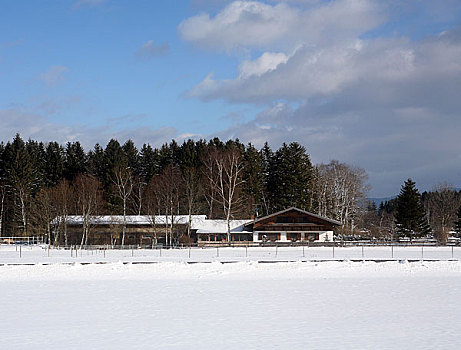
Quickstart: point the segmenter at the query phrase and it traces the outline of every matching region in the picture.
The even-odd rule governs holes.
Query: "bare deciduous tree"
[[[177,166],[170,164],[163,170],[161,174],[155,177],[156,189],[155,191],[159,202],[164,211],[166,235],[166,242],[168,245],[172,245],[174,241],[174,236],[175,220],[180,211],[180,202],[183,188],[183,184],[180,170]]]
[[[131,169],[129,167],[122,165],[117,165],[114,170],[114,177],[113,181],[116,187],[119,197],[122,202],[122,216],[123,214],[122,232],[121,245],[123,246],[125,241],[126,231],[126,220],[127,204],[133,190],[133,181]]]
[[[83,175],[78,175],[75,181],[76,203],[76,209],[82,217],[82,237],[80,245],[82,246],[87,244],[91,228],[102,203],[101,190],[100,182],[93,176],[82,174]]]
[[[236,147],[232,147],[222,151],[217,151],[210,154],[210,159],[207,163],[208,172],[207,173],[208,179],[217,194],[217,201],[221,203],[226,221],[227,221],[227,241],[231,241],[230,224],[234,211],[237,210],[240,203],[240,198],[238,194],[239,187],[242,183],[243,162],[241,153]]]
[[[317,206],[319,215],[326,216],[331,216],[340,221],[344,224],[344,230],[353,233],[355,225],[354,220],[359,211],[360,205],[364,201],[369,188],[367,181],[368,177],[366,173],[363,169],[334,161],[332,161],[328,164],[322,164],[317,166],[316,190],[317,196]]]
[[[431,192],[427,194],[427,199],[425,202],[427,216],[434,231],[436,237],[440,242],[444,243],[447,241],[449,232],[452,228],[457,215],[457,209],[459,208],[460,202],[459,197],[453,186],[445,182],[446,183],[441,183],[435,186]]]

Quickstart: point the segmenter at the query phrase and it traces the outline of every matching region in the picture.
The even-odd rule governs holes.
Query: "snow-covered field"
[[[439,260],[461,260],[461,247],[413,246],[397,246],[393,248],[389,246],[341,247],[251,247],[247,249],[243,247],[233,248],[228,247],[214,248],[172,249],[153,250],[149,249],[103,250],[82,250],[46,249],[46,247],[30,246],[0,245],[0,264],[65,263],[116,262],[120,261],[127,262],[209,262],[218,261],[225,262],[248,261],[287,261],[310,260]]]
[[[223,264],[216,260],[234,251],[223,248],[219,258],[212,257],[212,263],[192,264],[176,262],[173,253],[187,255],[187,251],[162,251],[162,262],[154,264],[140,264],[122,263],[137,258],[136,254],[153,254],[139,251],[120,252],[108,251],[105,259],[109,263],[83,265],[78,262],[90,261],[91,255],[73,258],[73,264],[0,265],[0,290],[2,315],[0,319],[0,349],[457,349],[461,348],[461,261],[424,261],[358,262],[346,261],[258,263],[254,260]],[[23,250],[21,258],[14,256],[17,251],[1,247],[0,262],[20,263],[26,261],[72,261],[70,255],[59,257],[58,251],[50,251],[50,258],[38,249]],[[451,250],[437,250],[440,257],[451,258]],[[276,253],[294,257],[297,253],[282,250]],[[319,248],[318,255],[328,254]],[[172,254],[169,262],[164,254]],[[118,254],[125,253],[130,256],[124,257]]]

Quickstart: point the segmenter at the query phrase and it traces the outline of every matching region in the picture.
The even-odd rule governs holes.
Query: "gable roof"
[[[221,219],[215,219],[211,220],[209,219],[199,220],[199,219],[192,222],[192,226],[191,229],[197,229],[197,233],[227,233],[227,220]],[[234,233],[234,232],[243,233],[252,232],[245,229],[245,225],[253,221],[250,218],[245,220],[230,220],[229,225],[230,223],[231,232]]]
[[[338,226],[342,225],[342,223],[336,220],[331,219],[324,217],[321,216],[295,207],[291,207],[280,211],[254,220],[254,223],[256,223],[274,216],[277,216],[286,212],[294,210],[299,212],[313,217],[322,220],[326,221],[332,224],[333,225],[338,225]]]

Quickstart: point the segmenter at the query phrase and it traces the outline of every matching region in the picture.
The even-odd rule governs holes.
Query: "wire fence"
[[[287,261],[327,261],[331,260],[370,261],[399,261],[403,260],[414,261],[421,260],[426,261],[461,260],[461,246],[395,245],[363,245],[346,246],[333,244],[319,246],[305,245],[291,246],[285,245],[263,246],[243,246],[235,247],[215,246],[199,247],[195,246],[181,247],[156,247],[155,249],[136,246],[125,246],[121,249],[115,249],[109,246],[84,246],[55,247],[46,245],[39,246],[16,244],[18,245],[0,245],[0,264],[17,263],[48,263],[71,262],[104,263],[104,262],[151,263],[166,261],[177,262],[209,262],[216,261],[227,262],[250,261],[270,262]]]

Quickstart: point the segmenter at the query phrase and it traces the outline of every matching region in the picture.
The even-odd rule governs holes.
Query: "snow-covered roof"
[[[197,230],[197,233],[227,233],[227,220],[208,220],[205,215],[191,215],[191,230]],[[91,225],[119,225],[123,223],[123,215],[106,215],[104,216],[91,216]],[[145,215],[127,215],[126,218],[127,225],[152,225],[153,217]],[[250,219],[244,220],[230,220],[231,232],[247,232],[244,226],[253,221]],[[83,216],[75,215],[71,215],[67,217],[67,225],[83,225]],[[171,216],[157,215],[155,218],[155,224],[160,225],[171,224]],[[173,224],[188,224],[189,220],[189,215],[176,215],[173,220]],[[55,224],[59,222],[59,217],[53,220],[51,224]]]
[[[196,229],[198,233],[227,233],[227,220],[220,220],[198,219],[193,221],[191,229]],[[245,220],[230,220],[230,224],[231,232],[250,232],[246,231],[244,226],[252,221],[250,218]]]
[[[146,215],[127,215],[126,218],[127,225],[151,225],[154,218],[155,218],[155,223],[159,225],[168,223],[169,225],[171,222],[171,216],[166,217],[165,215],[158,215],[154,217]],[[97,224],[100,225],[123,224],[123,215],[106,215],[104,216],[91,216],[91,224],[93,225]],[[83,222],[83,216],[75,215],[71,215],[67,217],[67,224],[72,225],[81,225]],[[173,217],[173,224],[187,224],[189,221],[189,215],[177,215]],[[191,215],[192,224],[197,220],[201,221],[206,220],[206,215]],[[55,218],[51,223],[57,223],[59,220],[59,218]]]

